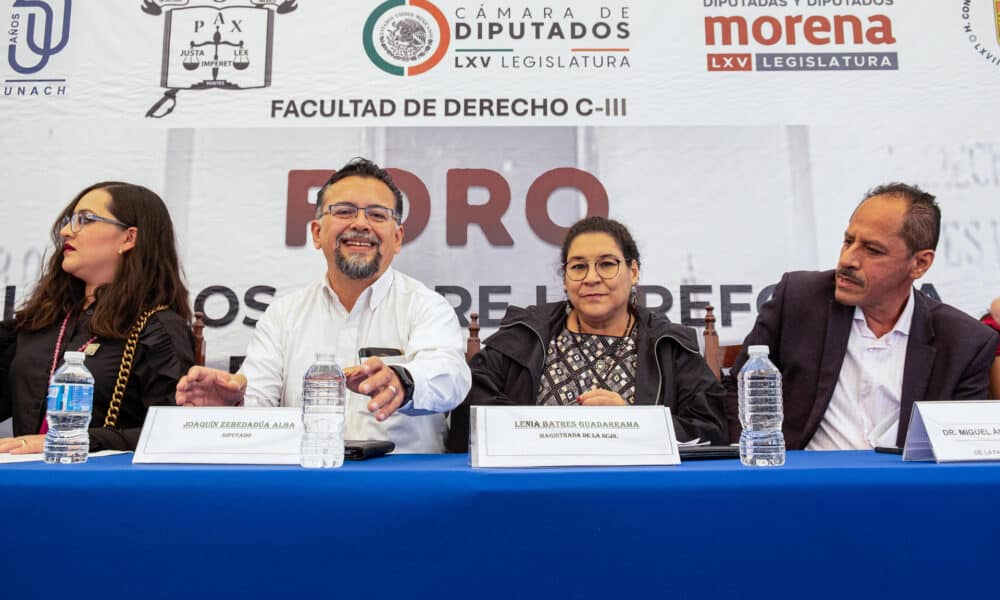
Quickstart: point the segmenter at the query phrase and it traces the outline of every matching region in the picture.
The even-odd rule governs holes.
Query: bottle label
[[[91,413],[93,400],[93,386],[77,384],[51,384],[48,389],[47,402],[47,408],[48,412],[60,411],[83,412]]]

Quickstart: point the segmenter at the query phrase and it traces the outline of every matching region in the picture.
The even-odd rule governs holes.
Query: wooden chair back
[[[720,346],[717,332],[715,328],[716,319],[714,315],[714,308],[710,305],[706,307],[705,326],[703,333],[705,340],[705,360],[718,381],[722,381],[724,370],[731,368],[742,349],[742,345]],[[730,443],[738,443],[741,430],[735,392],[732,381],[724,384],[727,390],[725,411],[728,424]]]
[[[192,330],[194,349],[194,358],[196,366],[205,366],[205,353],[206,345],[204,337],[204,320],[205,316],[204,312],[198,311],[194,313],[192,324]]]
[[[467,362],[471,360],[474,355],[479,352],[481,348],[481,344],[479,336],[480,327],[479,322],[479,317],[478,313],[470,313],[470,322],[468,328],[469,335],[467,341],[466,358]]]
[[[704,358],[710,369],[717,379],[721,381],[721,358],[719,340],[717,332],[715,327],[716,319],[714,315],[714,306],[708,305],[705,310],[703,337],[704,337]]]
[[[705,343],[704,356],[706,362],[717,379],[721,381],[724,369],[731,367],[742,349],[742,345],[734,345],[720,346],[717,331],[715,327],[716,319],[713,305],[708,305],[705,310],[705,324],[703,335]]]

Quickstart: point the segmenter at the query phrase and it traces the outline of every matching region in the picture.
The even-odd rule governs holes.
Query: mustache
[[[368,242],[373,244],[376,248],[380,248],[381,242],[378,237],[371,233],[367,234],[359,232],[344,232],[336,238],[338,248],[340,247],[341,243],[355,241]]]
[[[849,268],[840,268],[836,270],[836,275],[845,279],[855,284],[859,285],[863,285],[864,281],[858,276],[856,270]]]

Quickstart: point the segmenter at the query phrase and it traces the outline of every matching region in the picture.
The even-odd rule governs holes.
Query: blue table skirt
[[[1000,567],[1000,464],[904,464],[899,456],[859,452],[791,452],[782,468],[744,468],[735,460],[696,462],[670,467],[471,470],[465,456],[396,455],[321,472],[292,467],[131,465],[131,455],[96,458],[83,465],[63,466],[28,463],[0,466],[0,505],[8,524],[3,535],[3,597],[18,600],[67,594],[152,597],[323,597],[598,598],[643,597],[696,599],[722,597],[815,598],[1000,597],[993,573]]]

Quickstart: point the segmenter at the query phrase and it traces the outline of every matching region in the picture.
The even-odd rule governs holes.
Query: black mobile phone
[[[378,457],[389,453],[393,451],[395,447],[394,443],[390,441],[380,440],[345,440],[345,458],[349,460],[363,460]]]
[[[903,448],[893,447],[875,447],[874,451],[878,453],[894,454],[901,455],[903,454],[904,450]]]
[[[382,357],[395,356],[402,356],[403,352],[400,350],[395,348],[379,347],[364,347],[359,349],[358,354],[359,358],[363,359],[374,356]]]

